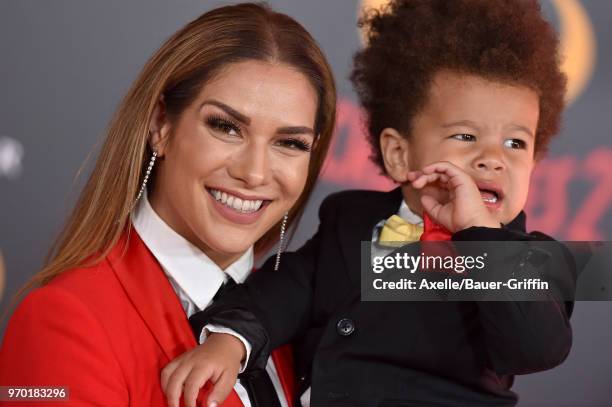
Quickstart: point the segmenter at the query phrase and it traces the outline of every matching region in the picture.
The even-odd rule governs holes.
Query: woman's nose
[[[268,181],[270,170],[269,159],[265,145],[249,144],[239,151],[233,158],[231,163],[228,163],[228,173],[234,178],[242,180],[248,186],[254,187],[264,184]]]

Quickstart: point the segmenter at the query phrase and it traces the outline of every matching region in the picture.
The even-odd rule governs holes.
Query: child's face
[[[506,224],[516,217],[525,205],[534,159],[535,137],[539,114],[539,98],[535,92],[526,87],[509,85],[499,82],[492,82],[478,76],[442,71],[435,76],[426,105],[415,117],[407,146],[406,159],[410,171],[418,170],[429,164],[440,161],[449,161],[470,175],[480,190],[485,204],[497,221]],[[403,188],[404,197],[412,209],[421,212],[420,197],[422,193],[428,193],[427,189],[416,191],[407,182]]]

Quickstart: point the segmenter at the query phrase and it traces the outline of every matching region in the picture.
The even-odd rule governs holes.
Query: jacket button
[[[348,336],[352,334],[354,332],[355,328],[355,324],[353,320],[348,318],[343,318],[338,321],[336,328],[337,328],[337,330],[338,334],[342,336]]]

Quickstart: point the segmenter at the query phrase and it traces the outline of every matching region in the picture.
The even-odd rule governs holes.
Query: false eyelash
[[[209,126],[216,130],[225,131],[227,134],[228,130],[235,130],[239,134],[241,133],[241,129],[239,124],[230,119],[223,117],[219,115],[212,115],[206,118],[206,122]]]
[[[294,148],[302,151],[309,152],[311,151],[311,144],[304,140],[298,137],[290,137],[292,138],[281,139],[280,143],[290,148]]]

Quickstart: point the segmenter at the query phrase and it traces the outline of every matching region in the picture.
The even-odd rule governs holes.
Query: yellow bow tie
[[[389,219],[386,220],[379,237],[379,244],[387,246],[399,246],[406,243],[418,241],[423,232],[423,227],[406,222],[404,219],[396,215],[392,215]]]

